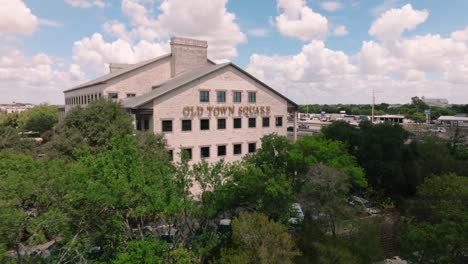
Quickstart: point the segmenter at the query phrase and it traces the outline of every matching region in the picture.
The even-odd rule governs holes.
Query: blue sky
[[[378,101],[395,102],[408,102],[411,96],[444,97],[455,103],[468,103],[468,16],[468,0],[441,1],[437,0],[404,1],[396,0],[343,0],[339,1],[271,0],[111,0],[9,0],[8,4],[0,6],[0,90],[3,95],[0,102],[21,101],[63,103],[62,90],[105,73],[107,62],[133,63],[167,52],[167,39],[173,35],[204,38],[209,41],[211,57],[218,61],[231,60],[299,103],[369,103],[371,88],[377,89]]]

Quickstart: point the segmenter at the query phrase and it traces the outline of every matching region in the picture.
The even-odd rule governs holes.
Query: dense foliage
[[[167,154],[164,137],[150,133],[134,133],[129,115],[118,104],[105,100],[94,102],[85,108],[74,108],[52,131],[50,141],[39,144],[21,137],[21,126],[0,125],[0,261],[62,263],[372,263],[384,259],[384,252],[381,243],[381,221],[365,205],[355,202],[365,197],[372,200],[383,215],[398,210],[404,215],[401,233],[402,255],[416,263],[466,263],[467,245],[467,186],[468,150],[458,135],[446,142],[433,138],[409,141],[408,133],[397,125],[363,123],[358,129],[338,121],[324,129],[322,133],[304,137],[292,144],[284,137],[273,134],[262,137],[262,148],[237,163],[216,162],[192,164],[184,157],[178,162],[171,162]],[[388,197],[398,206],[394,209]]]

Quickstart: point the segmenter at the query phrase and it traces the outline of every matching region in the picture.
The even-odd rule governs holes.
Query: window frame
[[[210,101],[210,91],[208,90],[199,90],[199,102],[202,103],[209,103]],[[202,101],[202,93],[207,93],[207,101]]]
[[[200,151],[200,159],[206,159],[211,157],[211,150],[210,146],[201,146],[199,147]],[[208,154],[207,156],[203,156],[203,150],[205,150],[208,149]]]
[[[233,129],[242,129],[242,118],[233,118]],[[240,122],[239,124],[241,125],[238,127],[236,127],[236,120],[239,120]]]
[[[226,128],[227,119],[225,118],[218,118],[217,121],[217,129],[220,130],[225,130]],[[220,125],[220,120],[224,120],[224,127],[222,128],[220,128],[219,123]]]
[[[203,131],[209,131],[210,129],[210,119],[208,118],[204,118],[200,119],[200,130]],[[202,123],[203,121],[207,121],[208,127],[206,128],[202,128]]]
[[[255,117],[249,117],[248,120],[248,128],[256,128],[256,122],[257,118]],[[254,121],[253,123],[253,127],[251,123],[252,120]]]
[[[248,91],[248,103],[254,103],[258,102],[256,100],[256,96],[257,92],[255,91]],[[255,100],[251,101],[251,98],[252,100],[251,96],[253,93],[253,99]]]
[[[113,100],[116,99],[120,99],[118,97],[118,93],[116,92],[108,92],[107,94],[109,99]],[[115,98],[112,97],[112,95],[115,95]]]
[[[262,127],[265,128],[269,128],[270,126],[270,117],[262,117]],[[265,125],[265,120],[268,120],[267,125]]]
[[[251,153],[255,153],[257,150],[256,142],[249,142],[248,145],[248,151],[249,155]],[[252,144],[255,148],[254,151],[251,151],[251,146]]]
[[[284,122],[283,121],[283,116],[275,116],[275,127],[283,127]],[[279,126],[278,124],[278,120],[281,120],[281,124]]]
[[[227,156],[227,145],[225,144],[221,144],[223,145],[217,145],[217,157],[223,157]],[[224,147],[224,155],[220,155],[220,147]]]
[[[182,147],[180,152],[180,156],[182,159],[183,151],[191,150],[190,151],[190,156],[188,160],[191,161],[189,160],[193,160],[193,147]]]
[[[240,143],[234,143],[232,144],[233,146],[233,155],[242,155],[242,145],[244,144]],[[240,147],[239,151],[240,149],[239,153],[236,153],[236,146],[239,146]]]
[[[217,90],[216,93],[216,102],[219,103],[226,103],[226,90]],[[222,101],[218,100],[220,99],[219,94],[222,93],[224,94],[224,100]]]
[[[193,130],[192,121],[191,119],[182,119],[181,122],[181,131],[184,132],[191,132]],[[190,129],[189,130],[185,130],[184,127],[184,122],[187,122],[185,121],[189,121],[190,125]]]
[[[162,119],[161,122],[161,132],[164,133],[172,133],[174,130],[173,120],[171,119]],[[165,131],[164,128],[164,124],[165,122],[169,122],[170,120],[171,124],[171,130],[169,131]]]
[[[233,91],[232,94],[232,102],[235,103],[242,103],[242,91]],[[234,100],[236,99],[236,98],[235,94],[238,93],[239,93],[239,101]]]

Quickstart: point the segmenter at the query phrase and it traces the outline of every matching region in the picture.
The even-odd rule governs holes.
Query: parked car
[[[432,132],[439,133],[446,133],[446,129],[442,127],[437,127],[435,128],[428,129]]]

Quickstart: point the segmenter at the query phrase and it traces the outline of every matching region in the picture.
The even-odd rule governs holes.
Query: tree
[[[355,155],[356,149],[359,144],[360,139],[360,135],[359,131],[356,127],[351,125],[346,122],[342,121],[337,121],[327,126],[323,127],[321,131],[327,139],[339,141],[346,143],[348,146],[348,153]]]
[[[89,148],[93,153],[110,147],[112,138],[116,136],[121,137],[127,135],[131,135],[133,131],[130,115],[117,103],[107,100],[100,100],[90,103],[86,108],[76,107],[69,111],[63,121],[59,125],[54,136],[48,145],[51,153],[57,155],[65,155],[71,157],[75,149],[85,148]]]
[[[289,234],[286,226],[268,219],[268,217],[262,214],[253,212],[254,213],[241,212],[239,216],[232,221],[232,240],[234,247],[224,251],[219,263],[266,263],[270,264],[275,263],[293,263],[293,259],[300,254],[291,235]]]
[[[42,133],[49,130],[53,128],[53,127],[58,121],[58,108],[55,106],[50,106],[46,104],[42,104],[44,105],[39,105],[26,112],[22,112],[27,114],[25,122],[22,128],[29,131],[34,131]]]
[[[413,263],[466,263],[468,259],[466,252],[468,252],[468,215],[468,178],[458,176],[451,174],[446,175],[429,177],[418,189],[417,198],[417,203],[411,208],[408,222],[403,230],[402,241],[402,245],[405,258],[409,260]]]
[[[367,182],[362,169],[357,163],[356,159],[347,152],[346,146],[343,142],[330,140],[326,139],[323,134],[318,134],[313,136],[305,136],[296,142],[289,153],[291,160],[291,165],[299,176],[307,173],[311,167],[319,163],[336,168],[349,175],[351,184],[356,188],[367,188]]]

